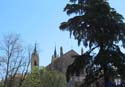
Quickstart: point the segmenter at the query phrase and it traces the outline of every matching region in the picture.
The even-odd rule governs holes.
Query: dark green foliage
[[[82,55],[76,56],[72,56],[75,58],[74,62],[70,65],[68,66],[66,74],[67,80],[68,83],[71,75],[72,77],[74,74],[78,76],[80,75],[80,72],[84,72],[83,69],[83,67],[84,69],[86,65],[90,63],[91,59],[90,61],[91,57],[89,54],[90,53],[87,53]]]
[[[125,70],[124,71],[125,61],[125,54],[124,54],[120,51],[120,47],[125,47],[125,24],[123,20],[124,19],[123,16],[116,12],[115,9],[110,7],[109,3],[105,0],[70,0],[70,3],[65,6],[64,10],[68,15],[75,14],[77,15],[71,18],[66,22],[62,22],[59,29],[69,31],[71,36],[73,35],[76,40],[78,40],[78,44],[79,46],[81,42],[83,42],[83,46],[88,47],[91,49],[96,48],[100,51],[97,53],[96,51],[96,56],[92,55],[91,55],[93,59],[91,65],[90,63],[88,68],[87,66],[87,75],[86,79],[85,84],[87,83],[87,85],[91,83],[97,79],[103,76],[104,76],[105,83],[105,87],[109,87],[106,84],[109,80],[108,76],[118,75],[119,73],[125,80],[125,74],[124,76]],[[69,66],[69,69],[67,70],[68,74],[74,73],[75,72],[76,74],[75,70],[71,69],[74,67],[78,67],[74,69],[79,72],[81,70],[81,66],[85,66],[84,63],[81,63],[82,60],[79,60],[79,58],[80,57],[76,58],[73,64]],[[90,55],[93,51],[91,51],[88,56],[89,57]],[[87,58],[85,57],[84,57],[80,56],[83,59]],[[121,46],[119,46],[119,43],[121,43]],[[102,73],[103,70],[103,75]]]
[[[67,13],[69,15],[73,13],[77,13],[78,15],[72,18],[71,18],[66,22],[61,23],[60,28],[62,30],[66,30],[70,31],[71,35],[73,34],[76,40],[77,38],[79,46],[81,41],[83,41],[85,47],[89,45],[90,47],[96,44],[99,45],[103,43],[103,45],[111,45],[115,42],[118,42],[119,40],[124,41],[123,39],[125,39],[124,35],[125,33],[124,25],[123,21],[123,17],[119,14],[112,8],[110,7],[108,3],[103,1],[104,0],[80,0],[79,2],[76,0],[71,0],[72,3],[67,5],[65,8],[65,10]],[[73,1],[75,2],[72,2]]]

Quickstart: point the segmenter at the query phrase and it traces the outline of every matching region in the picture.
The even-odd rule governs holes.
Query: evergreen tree
[[[90,54],[92,53],[94,49],[98,49],[100,51],[94,56],[92,55],[94,60],[88,70],[88,74],[85,82],[88,82],[88,84],[92,83],[92,80],[95,80],[100,77],[100,72],[104,71],[103,72],[103,74],[105,82],[105,87],[108,87],[108,84],[107,84],[109,80],[108,75],[109,77],[110,73],[115,73],[112,75],[116,75],[119,74],[123,77],[124,77],[123,66],[125,66],[125,59],[124,54],[120,51],[120,47],[119,44],[120,42],[123,48],[125,47],[125,24],[123,20],[124,19],[123,16],[116,12],[115,9],[110,7],[109,3],[105,0],[70,0],[70,4],[69,2],[64,9],[68,15],[75,14],[73,13],[77,14],[71,18],[66,22],[62,22],[60,26],[61,31],[62,30],[66,30],[70,32],[70,36],[73,35],[75,39],[79,40],[78,41],[78,45],[80,45],[81,42],[83,42],[83,46],[88,47],[89,47]],[[93,76],[95,77],[90,77]]]

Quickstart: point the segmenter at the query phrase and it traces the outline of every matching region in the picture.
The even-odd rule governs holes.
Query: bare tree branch
[[[21,82],[19,84],[22,82],[23,82],[24,79],[27,74],[29,68],[30,62],[30,53],[29,51],[28,60],[26,56],[26,51],[24,51],[24,49],[21,43],[21,41],[19,37],[19,35],[10,34],[6,36],[4,36],[4,37],[0,44],[0,53],[3,53],[1,54],[0,55],[0,64],[1,64],[0,66],[1,70],[5,71],[5,73],[0,75],[2,76],[1,77],[5,78],[4,79],[4,85],[5,87],[13,87],[12,85],[15,79],[17,74],[19,73],[22,77],[18,79],[21,79]],[[8,81],[8,80],[12,80],[11,83],[12,84],[9,84]],[[10,85],[8,86],[8,85],[8,84]]]

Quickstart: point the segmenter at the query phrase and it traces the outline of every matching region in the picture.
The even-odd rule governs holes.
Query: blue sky
[[[64,52],[64,53],[71,49],[73,49],[80,53],[80,50],[82,46],[78,47],[77,43],[78,42],[74,40],[73,37],[70,40],[69,33],[70,32],[63,32],[59,30],[59,26],[61,22],[68,20],[69,16],[68,17],[64,11],[63,13],[63,9],[66,4],[67,2],[68,4],[68,0],[49,0],[51,1],[45,0],[0,0],[0,37],[2,37],[2,35],[9,33],[15,33],[20,34],[21,37],[24,43],[22,44],[27,45],[34,46],[34,43],[37,42],[40,59],[40,64],[41,66],[45,66],[49,64],[51,60],[51,57],[55,48],[55,44],[58,52],[59,54],[59,50],[60,46],[63,46]],[[112,7],[116,9],[116,11],[123,15],[125,18],[125,10],[124,6],[125,0],[109,0],[110,3]]]

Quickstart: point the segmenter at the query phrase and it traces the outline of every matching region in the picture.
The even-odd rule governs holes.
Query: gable
[[[74,59],[73,56],[78,55],[80,55],[78,53],[73,50],[71,50],[67,52],[63,55],[50,64],[47,66],[49,69],[54,70],[65,73],[68,66],[73,63]]]

